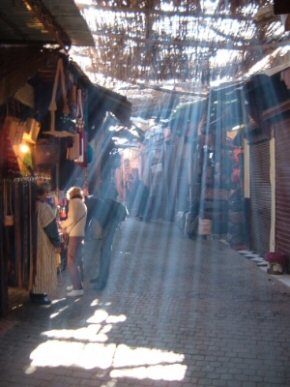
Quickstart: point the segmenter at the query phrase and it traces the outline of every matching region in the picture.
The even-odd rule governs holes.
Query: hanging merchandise
[[[87,162],[86,151],[86,135],[85,131],[84,112],[83,99],[82,90],[78,88],[77,92],[77,96],[76,123],[76,128],[77,132],[73,138],[73,146],[67,150],[67,159],[73,160],[77,163],[81,164],[85,167]]]
[[[3,202],[4,216],[4,226],[6,227],[10,227],[14,225],[14,217],[12,207],[12,189],[11,182],[7,180],[4,180],[3,185],[3,198],[4,204]]]
[[[77,160],[74,160],[77,162],[83,164],[85,163],[85,140],[86,142],[85,131],[84,112],[83,99],[82,90],[78,88],[78,92],[77,96],[78,100],[77,108],[78,106],[77,113],[77,124],[76,122],[77,131],[79,135],[79,156]]]
[[[7,261],[7,265],[8,285],[28,289],[30,288],[32,283],[35,269],[36,255],[36,240],[37,242],[36,229],[37,223],[36,221],[34,187],[36,183],[36,179],[32,177],[27,177],[23,178],[18,178],[11,180],[6,179],[0,180],[0,189],[3,193],[3,211],[5,215],[9,215],[7,224],[3,229],[3,255]]]
[[[59,57],[57,64],[56,72],[54,81],[51,101],[49,107],[50,114],[51,118],[50,125],[50,130],[43,133],[56,137],[68,137],[72,136],[76,133],[74,121],[70,115],[70,111],[68,101],[65,81],[65,77],[63,63],[63,59]],[[56,101],[58,88],[59,80],[61,81],[61,87],[62,91],[63,103],[62,111],[58,110]]]
[[[35,167],[40,166],[46,166],[55,165],[58,161],[59,163],[60,153],[60,148],[59,144],[56,139],[51,138],[49,139],[45,139],[39,140],[36,144],[32,149],[33,163]]]
[[[25,131],[23,135],[23,140],[29,143],[34,144],[36,143],[40,130],[40,124],[36,119],[32,118],[28,118],[25,123]]]
[[[66,156],[68,160],[72,160],[78,162],[80,159],[82,155],[81,150],[82,152],[81,133],[80,134],[81,128],[79,124],[79,123],[82,118],[83,117],[79,118],[79,115],[82,114],[82,106],[80,106],[80,100],[79,102],[80,95],[78,89],[77,94],[77,110],[76,108],[77,123],[76,127],[77,131],[73,136],[73,145],[67,149],[67,156]]]
[[[3,126],[4,131],[6,131],[12,145],[17,145],[21,143],[22,141],[23,136],[25,128],[25,123],[19,119],[13,116],[7,115],[5,118]]]
[[[21,231],[22,239],[22,276],[21,280],[23,288],[30,289],[34,280],[36,268],[37,228],[37,222],[35,206],[35,198],[34,194],[37,181],[36,177],[24,179],[16,179],[15,187],[18,187],[18,191],[22,196],[22,204],[21,208],[22,220],[23,223],[18,231]]]
[[[73,137],[73,142],[72,146],[67,148],[67,154],[66,156],[68,160],[77,160],[80,155],[80,138],[79,133],[76,133]]]
[[[0,164],[1,178],[7,177],[5,178],[12,177],[21,176],[16,154],[15,153],[9,137],[6,131],[2,130],[0,130],[0,147],[1,151]]]
[[[78,96],[77,98],[78,90],[77,86],[74,82],[70,90],[70,101],[71,113],[74,118],[78,117],[77,116],[78,104]],[[73,79],[70,80],[73,82]]]

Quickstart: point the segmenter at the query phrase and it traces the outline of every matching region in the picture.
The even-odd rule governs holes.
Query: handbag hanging
[[[3,197],[4,201],[4,226],[6,227],[10,227],[14,225],[14,217],[12,209],[12,190],[11,183],[7,182],[9,181],[4,180],[4,193]]]
[[[43,133],[56,137],[71,137],[76,133],[75,129],[75,125],[69,113],[70,113],[65,82],[65,76],[64,71],[63,62],[62,58],[59,58],[57,64],[52,93],[52,96],[49,108],[51,120],[50,121],[50,130]],[[61,83],[62,94],[63,100],[63,108],[62,112],[58,111],[56,102],[59,80]]]

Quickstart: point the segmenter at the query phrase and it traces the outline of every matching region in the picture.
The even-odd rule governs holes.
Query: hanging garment
[[[1,132],[0,130],[0,147],[2,154],[0,158],[0,169],[3,171],[2,174],[3,177],[20,177],[21,175],[19,166],[16,155],[14,151],[9,137],[6,131],[2,130]]]
[[[51,101],[49,106],[50,116],[50,130],[43,133],[48,135],[61,138],[62,137],[69,137],[75,135],[75,126],[74,121],[71,116],[68,102],[66,86],[66,80],[64,70],[63,58],[59,58],[57,64],[53,87]],[[61,110],[58,109],[57,104],[57,95],[59,83],[60,82],[62,93],[63,102],[63,106]]]
[[[80,156],[80,135],[81,134],[77,133],[73,136],[73,145],[67,149],[67,154],[66,156],[68,160],[77,160]]]
[[[11,206],[14,217],[14,222],[13,227],[5,227],[5,256],[7,257],[8,273],[8,281],[9,285],[29,289],[32,283],[32,277],[35,260],[36,240],[36,232],[35,234],[36,224],[35,217],[33,187],[35,183],[35,178],[17,178],[10,181],[11,195]]]
[[[17,118],[12,116],[6,116],[4,122],[3,126],[3,130],[6,131],[6,132],[9,137],[10,141],[12,145],[19,145],[22,141],[23,136],[25,128],[25,122],[24,122]]]
[[[12,209],[12,185],[11,181],[5,180],[4,179],[3,186],[4,190],[3,194],[3,198],[4,222],[4,226],[6,227],[10,227],[14,225],[14,217]]]

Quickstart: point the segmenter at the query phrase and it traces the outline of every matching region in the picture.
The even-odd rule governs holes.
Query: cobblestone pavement
[[[27,296],[19,293],[13,301],[13,309],[7,318],[0,320],[0,386],[68,386],[72,387],[89,386],[115,387],[128,386],[162,386],[171,387],[202,386],[257,387],[290,386],[290,289],[264,272],[219,241],[193,241],[183,237],[175,226],[160,222],[145,223],[129,218],[123,224],[116,242],[109,283],[103,292],[96,293],[89,284],[89,278],[95,275],[96,257],[90,258],[88,246],[86,253],[86,293],[81,299],[65,299],[65,287],[68,283],[67,272],[60,276],[60,283],[53,305],[48,307],[31,305],[27,300]]]

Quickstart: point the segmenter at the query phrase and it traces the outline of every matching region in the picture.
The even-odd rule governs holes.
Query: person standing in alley
[[[134,213],[135,215],[138,209],[137,204],[137,192],[139,184],[139,172],[137,168],[133,168],[130,175],[129,174],[128,179],[126,183],[126,195],[127,201],[126,201],[128,209],[131,214]]]
[[[72,289],[68,289],[67,297],[78,297],[84,295],[83,284],[83,249],[87,212],[87,208],[84,202],[84,196],[80,187],[71,187],[67,193],[67,198],[69,202],[68,218],[60,224],[64,232],[68,234],[68,240],[67,263],[72,285]]]
[[[139,220],[148,220],[149,216],[148,208],[149,206],[149,194],[150,192],[148,186],[144,184],[143,180],[139,180],[138,182],[138,186],[136,192],[136,204],[137,208],[136,215]]]
[[[42,305],[47,305],[51,303],[51,301],[46,294],[53,291],[57,285],[57,264],[56,255],[60,248],[61,243],[54,210],[48,202],[48,195],[50,190],[48,184],[41,184],[36,187],[36,208],[37,230],[37,239],[36,266],[35,275],[30,295],[31,302]]]
[[[89,281],[94,284],[94,290],[100,291],[105,288],[108,280],[109,274],[114,240],[116,232],[120,222],[124,221],[127,215],[126,207],[122,203],[110,198],[104,199],[97,199],[91,221],[88,227],[92,246],[91,250],[94,255],[98,252],[99,267],[97,276]]]

